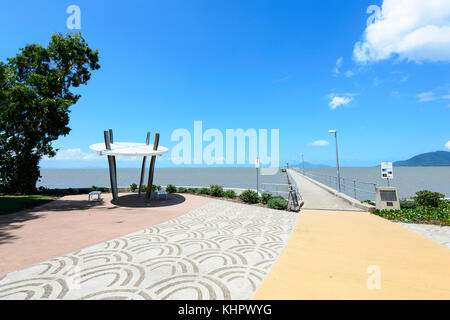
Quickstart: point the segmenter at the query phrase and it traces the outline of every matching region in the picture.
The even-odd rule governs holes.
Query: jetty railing
[[[289,192],[290,188],[289,184],[285,184],[267,183],[261,183],[261,193],[268,193],[282,196],[287,199],[289,195]]]
[[[341,192],[350,196],[358,200],[375,200],[375,189],[378,185],[376,183],[363,181],[356,179],[341,177]],[[338,189],[338,180],[336,176],[325,175],[316,173],[305,170],[304,175],[313,179],[336,190]],[[294,170],[298,172],[303,174],[303,171],[299,168],[294,168]]]

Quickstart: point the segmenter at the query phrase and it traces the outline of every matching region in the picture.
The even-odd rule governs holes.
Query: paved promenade
[[[362,212],[315,210],[302,210],[293,233],[284,251],[256,294],[253,299],[450,299],[450,250],[443,246],[401,226],[367,212]]]
[[[297,185],[299,190],[298,190],[305,203],[303,207],[305,209],[324,209],[343,210],[347,210],[358,211],[358,209],[342,199],[332,194],[303,177],[301,174],[293,170],[289,170],[290,175],[295,181]]]
[[[0,276],[0,299],[180,299],[184,300],[199,299],[250,299],[262,282],[284,248],[294,228],[298,214],[245,205],[227,201],[212,200],[201,207],[181,216],[143,230],[68,254],[45,261],[36,265]],[[140,209],[142,215],[148,214],[150,209]]]

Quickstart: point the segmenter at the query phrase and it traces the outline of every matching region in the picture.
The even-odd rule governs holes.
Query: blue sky
[[[89,151],[89,145],[103,141],[103,129],[114,128],[116,140],[144,142],[146,131],[161,132],[160,144],[171,148],[177,143],[170,141],[171,132],[179,127],[193,131],[193,121],[202,120],[204,129],[280,129],[280,162],[298,161],[300,152],[305,154],[305,161],[334,165],[334,141],[327,129],[338,129],[340,159],[343,166],[377,165],[382,161],[402,160],[420,153],[450,148],[450,49],[450,1],[438,1],[424,9],[426,2],[415,0],[399,0],[409,6],[401,10],[414,18],[403,20],[392,0],[292,1],[174,0],[154,1],[8,1],[0,0],[0,61],[15,55],[20,47],[32,42],[47,45],[53,32],[69,32],[66,23],[68,6],[74,4],[81,8],[81,31],[91,48],[99,48],[101,69],[95,73],[87,86],[75,90],[83,96],[71,109],[70,134],[55,141],[54,146],[62,150],[56,159],[41,161],[41,167],[105,167],[106,159],[99,159]],[[367,26],[367,9],[371,4],[382,8],[383,21],[375,21],[373,28]],[[119,162],[121,167],[138,167],[141,161],[130,159]],[[175,165],[167,157],[158,163],[161,168]],[[419,12],[428,12],[426,18]],[[397,21],[396,30],[391,21]]]

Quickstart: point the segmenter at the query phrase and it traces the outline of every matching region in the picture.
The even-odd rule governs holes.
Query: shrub
[[[177,189],[174,185],[170,184],[169,183],[166,187],[166,192],[170,193],[174,193],[178,190]]]
[[[234,190],[228,190],[224,192],[224,196],[227,198],[232,198],[232,199],[236,198],[236,194]]]
[[[401,209],[414,209],[418,207],[418,203],[416,201],[406,200],[400,200],[400,205]]]
[[[97,191],[100,189],[96,186],[94,184],[91,188],[92,191]]]
[[[368,205],[376,206],[376,203],[370,200],[365,200],[361,201],[361,203],[370,204]]]
[[[259,200],[259,198],[258,193],[252,190],[245,190],[240,194],[239,198],[243,201],[247,203],[253,204],[258,202]]]
[[[194,188],[195,192],[195,194],[202,194],[202,189],[200,188]]]
[[[179,187],[178,189],[178,193],[186,193],[188,190],[187,189],[183,187]]]
[[[441,201],[438,207],[433,207],[419,206],[413,209],[389,210],[375,210],[373,213],[391,220],[401,221],[405,222],[414,223],[421,223],[425,222],[434,223],[438,223],[442,225],[450,226],[450,203],[446,201]]]
[[[217,197],[222,197],[224,194],[223,187],[218,185],[211,185],[209,190],[209,194],[212,196]]]
[[[147,190],[147,185],[143,184],[142,187],[141,191],[142,189],[142,192],[146,192]]]
[[[288,201],[282,197],[280,196],[275,196],[277,197],[272,197],[272,198],[268,200],[267,205],[269,208],[279,210],[286,210],[288,205]]]
[[[134,183],[130,185],[130,188],[131,192],[135,192],[137,190],[138,186]]]
[[[197,188],[189,188],[186,190],[190,193],[196,194],[197,192]]]
[[[272,197],[273,196],[269,193],[263,193],[261,196],[261,201],[263,204],[267,204],[268,202]]]
[[[204,187],[197,190],[200,191],[197,193],[202,194],[209,194],[209,190],[210,192],[209,188]]]
[[[424,191],[420,191],[416,192],[416,195],[415,200],[420,206],[429,207],[438,207],[441,202],[442,202],[441,198],[445,197],[444,196],[443,194],[437,192],[433,192],[428,190],[422,190]]]

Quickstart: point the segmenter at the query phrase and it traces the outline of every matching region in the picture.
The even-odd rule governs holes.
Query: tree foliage
[[[80,33],[64,35],[57,33],[52,36],[48,48],[35,44],[25,45],[15,57],[7,59],[7,63],[0,63],[0,187],[7,192],[31,193],[35,191],[36,182],[40,177],[39,162],[43,156],[53,157],[57,152],[50,143],[62,135],[66,135],[70,132],[69,123],[69,107],[77,102],[81,96],[72,92],[71,89],[87,83],[91,77],[91,71],[100,69],[98,54],[98,50],[91,50]]]

